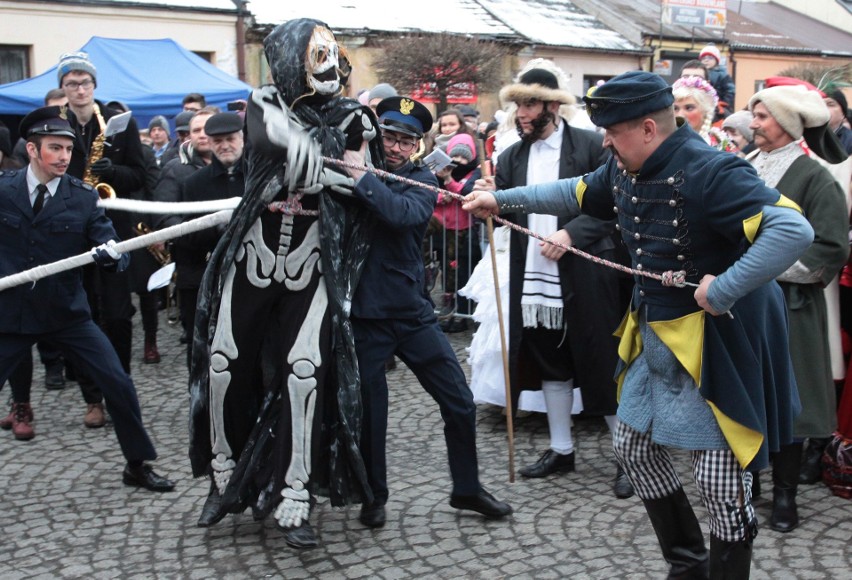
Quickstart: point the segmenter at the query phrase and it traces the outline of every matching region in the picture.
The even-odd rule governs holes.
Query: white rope
[[[163,202],[138,200],[118,198],[100,199],[97,205],[105,209],[153,214],[185,214],[210,213],[225,210],[234,210],[241,200],[240,196],[221,200],[194,202]]]
[[[125,253],[154,244],[226,223],[231,219],[232,211],[229,209],[198,218],[157,231],[117,243],[113,248],[118,252]],[[0,291],[23,284],[32,283],[51,275],[86,265],[94,261],[90,251],[85,253],[70,257],[53,263],[41,265],[31,269],[18,273],[0,279]]]

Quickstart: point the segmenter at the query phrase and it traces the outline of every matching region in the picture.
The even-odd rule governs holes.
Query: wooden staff
[[[513,413],[508,353],[506,335],[503,317],[502,300],[498,276],[494,235],[493,217],[489,215],[486,219],[487,233],[490,250],[499,330],[504,374],[505,396],[506,403],[505,407],[508,441],[508,458],[509,482],[513,483],[515,479],[514,474],[514,446]],[[492,176],[490,161],[485,158],[482,139],[476,138],[482,176],[487,179]]]

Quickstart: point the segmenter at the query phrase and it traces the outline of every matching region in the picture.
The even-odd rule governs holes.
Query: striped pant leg
[[[672,464],[670,456],[666,448],[652,441],[650,433],[642,433],[618,420],[615,433],[613,435],[613,448],[618,461],[627,474],[639,497],[644,500],[657,499],[672,495],[683,486]]]
[[[712,535],[727,542],[751,541],[757,533],[757,520],[751,500],[752,473],[743,470],[730,448],[723,450],[706,450],[693,452],[692,460],[693,474],[701,498],[710,515],[710,530]]]

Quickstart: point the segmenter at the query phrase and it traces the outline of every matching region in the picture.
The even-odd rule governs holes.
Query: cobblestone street
[[[123,460],[112,428],[86,429],[82,423],[85,406],[75,383],[62,391],[46,391],[38,361],[32,399],[37,437],[29,442],[16,442],[9,431],[0,432],[0,512],[3,516],[0,576],[6,580],[68,578],[387,578],[537,578],[663,578],[668,571],[640,500],[618,500],[610,493],[615,466],[604,421],[580,418],[576,424],[577,472],[508,484],[505,422],[500,409],[481,405],[478,416],[480,471],[484,487],[513,506],[516,513],[504,521],[488,521],[476,515],[458,512],[449,506],[449,481],[439,409],[402,364],[389,373],[391,394],[388,442],[390,496],[387,525],[378,531],[365,528],[358,521],[358,506],[338,510],[321,500],[311,517],[322,544],[316,549],[300,552],[287,547],[271,520],[254,522],[249,512],[228,517],[210,529],[194,526],[208,489],[206,481],[192,479],[187,454],[187,398],[184,346],[178,343],[179,328],[167,325],[161,312],[160,349],[164,359],[157,365],[142,365],[141,324],[136,317],[133,371],[145,420],[160,454],[154,468],[177,482],[177,491],[160,495],[122,485]],[[852,569],[852,502],[833,496],[823,484],[799,488],[801,527],[786,536],[767,529],[771,495],[771,473],[763,472],[764,497],[755,504],[762,525],[755,546],[752,579],[809,579],[848,578]],[[516,469],[535,460],[547,444],[547,426],[540,414],[516,421]],[[676,460],[693,505],[700,506],[685,454]],[[471,332],[449,335],[462,361]],[[5,415],[8,386],[2,393]],[[703,508],[697,512],[705,525]]]

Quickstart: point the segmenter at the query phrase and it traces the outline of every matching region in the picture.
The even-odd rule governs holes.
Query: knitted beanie
[[[818,92],[810,90],[803,86],[775,86],[758,92],[750,98],[748,109],[753,112],[755,105],[762,102],[775,120],[794,140],[802,137],[805,129],[817,127],[824,125],[829,121],[830,114],[824,101]]]
[[[97,76],[96,68],[90,60],[88,54],[84,52],[69,52],[61,55],[57,70],[59,86],[61,88],[64,76],[73,71],[81,71],[90,74],[97,87]]]
[[[717,65],[721,62],[721,54],[718,48],[712,42],[704,47],[701,51],[699,55],[699,60],[706,56],[711,56],[716,59]]]
[[[373,87],[369,92],[369,100],[378,99],[376,98],[383,100],[390,97],[399,96],[395,88],[389,84],[385,83],[380,83]]]
[[[844,117],[848,117],[848,103],[846,98],[844,94],[841,90],[837,89],[828,93],[826,97],[832,99],[837,102],[841,109]]]
[[[748,126],[752,123],[753,115],[748,111],[742,110],[736,112],[725,118],[722,124],[722,129],[731,128],[737,131],[749,142],[753,141],[753,130]]]
[[[449,140],[447,147],[447,153],[451,158],[459,156],[465,159],[469,162],[473,161],[476,157],[476,147],[473,139],[470,135],[463,133],[458,133]]]
[[[170,134],[170,130],[168,121],[163,115],[158,115],[153,117],[149,123],[148,128],[149,131],[155,127],[158,127],[162,129],[168,134]]]

